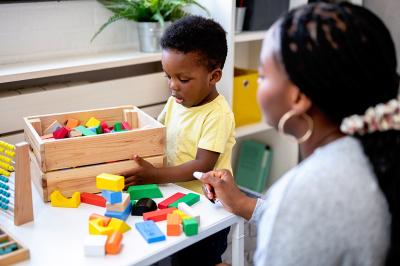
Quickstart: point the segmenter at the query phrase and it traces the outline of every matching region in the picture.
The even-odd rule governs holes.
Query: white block
[[[197,220],[197,221],[200,226],[200,217],[199,213],[195,211],[192,207],[183,202],[179,203],[178,204],[178,209]]]
[[[107,239],[108,235],[89,235],[85,237],[84,246],[84,252],[85,256],[105,256],[105,246]]]

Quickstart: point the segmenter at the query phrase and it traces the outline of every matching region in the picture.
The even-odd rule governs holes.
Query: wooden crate
[[[66,196],[71,196],[75,191],[86,192],[100,192],[95,186],[95,177],[102,172],[114,174],[121,174],[136,167],[136,163],[131,158],[136,153],[157,167],[164,165],[165,145],[165,127],[157,121],[136,107],[130,106],[117,107],[75,112],[28,117],[24,118],[25,128],[25,137],[31,145],[31,165],[32,179],[35,185],[39,189],[44,201],[48,201],[51,193],[55,190],[59,190]],[[42,140],[38,132],[42,132],[46,128],[55,120],[63,124],[71,117],[85,123],[90,117],[94,117],[111,125],[124,120],[124,110],[134,110],[138,113],[139,128],[128,131],[114,133],[54,140]]]

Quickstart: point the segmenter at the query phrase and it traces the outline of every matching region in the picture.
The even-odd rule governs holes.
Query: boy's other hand
[[[152,184],[157,183],[157,179],[155,178],[156,176],[157,168],[153,166],[153,165],[137,155],[133,155],[133,160],[137,163],[137,167],[125,175],[125,188],[129,187],[129,186],[145,184]]]

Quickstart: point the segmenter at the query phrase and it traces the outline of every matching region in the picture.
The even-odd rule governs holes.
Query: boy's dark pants
[[[215,265],[222,262],[221,257],[225,251],[227,247],[227,237],[230,231],[230,227],[228,227],[182,250],[178,252],[172,256],[172,265],[180,266],[197,265],[208,266]]]

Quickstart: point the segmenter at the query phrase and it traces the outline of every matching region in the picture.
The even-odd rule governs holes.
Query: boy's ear
[[[218,81],[219,82],[222,76],[222,70],[221,68],[217,68],[213,70],[210,75],[210,83],[211,85],[215,85]]]

